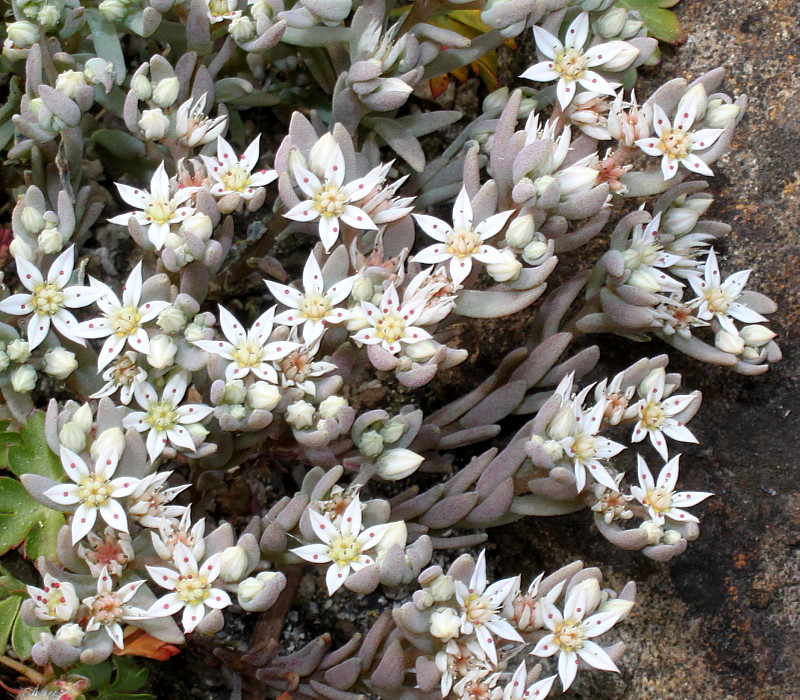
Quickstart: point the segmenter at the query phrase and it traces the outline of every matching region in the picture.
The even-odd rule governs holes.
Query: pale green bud
[[[647,541],[648,545],[655,545],[660,543],[664,536],[664,530],[658,525],[651,521],[646,521],[640,525],[640,529],[647,535]]]
[[[63,426],[59,432],[59,441],[63,446],[72,451],[78,453],[82,451],[86,444],[86,434],[76,425],[70,421]]]
[[[281,399],[281,395],[278,387],[263,381],[256,381],[247,388],[247,402],[250,408],[271,411],[277,406]]]
[[[9,251],[13,257],[17,259],[20,258],[24,259],[29,262],[33,262],[35,259],[35,254],[33,250],[22,238],[15,236],[9,246]]]
[[[39,38],[40,34],[38,26],[33,23],[26,20],[21,20],[6,25],[7,36],[16,48],[30,48]]]
[[[366,457],[377,457],[383,450],[384,442],[383,438],[377,430],[370,430],[363,433],[359,442],[359,449]]]
[[[14,390],[19,393],[26,393],[31,391],[36,387],[37,375],[36,370],[31,366],[26,364],[19,367],[11,373],[11,383]]]
[[[678,531],[671,529],[664,531],[663,542],[664,544],[671,545],[677,544],[682,538],[682,535]]]
[[[316,413],[315,407],[311,404],[303,400],[300,400],[288,406],[286,412],[286,422],[292,426],[295,430],[302,430],[311,427],[314,423],[314,417]]]
[[[619,7],[613,7],[603,14],[597,22],[597,27],[599,34],[603,37],[608,39],[616,37],[622,32],[628,14],[626,9]]]
[[[165,369],[173,365],[177,351],[177,346],[168,335],[158,335],[150,341],[149,353],[147,359],[151,366],[157,369]]]
[[[76,648],[80,647],[83,641],[85,634],[84,630],[77,623],[68,623],[60,627],[56,633],[55,639]]]
[[[634,606],[633,602],[617,598],[611,598],[602,603],[598,610],[599,613],[615,613],[619,615],[618,621],[625,619],[629,614],[631,610]]]
[[[547,252],[548,248],[546,242],[535,240],[526,245],[522,252],[522,257],[525,262],[531,265],[535,265]]]
[[[523,265],[521,264],[511,249],[506,249],[499,252],[502,259],[495,262],[487,263],[486,268],[489,275],[497,282],[507,282],[512,281],[518,278]]]
[[[760,347],[768,343],[776,337],[776,333],[765,326],[760,324],[753,324],[744,327],[740,331],[740,336],[748,346],[755,347]]]
[[[17,339],[8,344],[6,351],[10,359],[15,362],[22,363],[26,362],[30,356],[31,352],[27,341],[21,339]]]
[[[31,206],[22,205],[22,211],[20,217],[20,222],[27,232],[31,234],[37,234],[43,230],[46,222],[43,216],[35,207]]]
[[[402,448],[396,448],[387,451],[382,454],[377,461],[377,471],[380,476],[387,480],[398,480],[406,478],[415,472],[423,462],[424,458],[410,450]]]
[[[560,440],[566,437],[571,430],[573,423],[573,410],[572,406],[568,404],[559,409],[559,410],[550,422],[547,429],[548,436],[554,440]]]
[[[51,254],[59,252],[63,249],[63,240],[61,235],[56,228],[45,228],[39,235],[37,241],[40,250],[46,254]]]
[[[407,357],[416,362],[424,362],[432,357],[437,351],[439,346],[434,342],[430,340],[425,340],[408,345],[405,349],[405,353]]]
[[[245,15],[240,15],[229,21],[228,32],[233,39],[238,43],[243,43],[251,40],[255,35],[256,29],[253,20]]]
[[[132,79],[131,85],[131,89],[135,91],[139,100],[144,101],[149,100],[153,91],[152,84],[148,78],[143,74],[139,74]],[[115,2],[118,0],[104,0],[108,2]]]
[[[519,249],[523,249],[531,243],[534,237],[535,229],[533,218],[531,214],[528,214],[515,218],[511,223],[508,228],[505,239],[507,245]]]
[[[178,78],[174,76],[170,78],[165,78],[161,80],[154,86],[151,99],[158,107],[166,108],[171,106],[176,102],[180,88],[180,84]]]
[[[91,407],[88,403],[86,404],[82,404],[72,415],[69,422],[73,423],[75,425],[86,434],[87,434],[91,431],[93,423],[93,415]]]
[[[482,104],[482,108],[483,112],[500,112],[504,108],[508,101],[510,93],[509,88],[504,86],[490,93],[484,100]]]
[[[193,342],[205,339],[204,329],[205,331],[205,326],[192,323],[185,328],[184,335],[185,339],[189,342]]]
[[[364,275],[357,277],[353,285],[351,293],[351,297],[354,301],[358,302],[370,300],[374,294],[374,286],[371,280]]]
[[[159,314],[156,321],[156,325],[166,333],[176,333],[180,331],[185,327],[187,319],[184,313],[177,307],[171,305],[164,308]]]
[[[125,448],[125,436],[121,428],[117,427],[112,427],[101,432],[95,439],[90,448],[90,453],[93,459],[97,460],[102,455],[115,451],[121,455]]]
[[[741,354],[744,349],[745,343],[743,339],[737,334],[733,334],[721,329],[715,336],[715,346],[722,351],[735,355]]]
[[[60,74],[56,80],[55,89],[71,99],[74,99],[79,89],[87,85],[85,76],[82,72],[70,70]]]
[[[62,347],[57,347],[46,352],[44,356],[44,371],[49,375],[60,380],[64,380],[72,374],[78,366],[75,354]]]
[[[401,438],[407,427],[406,421],[400,416],[394,417],[379,431],[385,442],[390,444],[395,442]]]
[[[247,409],[242,405],[238,404],[228,405],[227,410],[231,417],[239,421],[244,420],[247,414]]]
[[[240,546],[231,546],[222,551],[220,558],[220,578],[227,583],[232,583],[240,580],[245,574],[249,565],[249,560],[246,551]]]
[[[49,4],[42,7],[36,15],[37,22],[42,29],[50,30],[56,27],[61,17],[61,10],[54,5],[49,5]]]
[[[198,212],[184,219],[179,230],[183,233],[189,233],[204,241],[208,241],[211,237],[213,230],[213,221],[205,214]]]
[[[0,371],[7,369],[10,363],[10,359],[5,351],[0,351]]]
[[[460,635],[461,619],[460,615],[451,607],[437,609],[431,616],[430,621],[430,634],[444,642],[454,639]]]
[[[639,385],[638,392],[641,397],[648,397],[652,389],[666,374],[664,368],[656,368],[651,370],[641,383]]]
[[[243,600],[248,601],[256,598],[277,575],[275,572],[264,571],[258,574],[254,577],[247,578],[240,583],[237,590],[238,594]]]
[[[151,110],[143,110],[142,115],[138,123],[139,128],[141,129],[145,138],[149,140],[155,140],[163,138],[166,134],[169,128],[170,123],[169,119],[159,107]]]
[[[111,22],[122,20],[126,16],[128,9],[128,5],[121,0],[103,0],[98,6],[98,10],[105,19]]]
[[[706,113],[706,124],[711,128],[724,128],[733,120],[738,116],[740,109],[737,105],[726,102],[719,97],[709,101]]]
[[[247,396],[247,390],[242,380],[233,379],[226,382],[223,397],[223,402],[227,404],[243,404]]]
[[[342,409],[348,405],[347,400],[339,396],[334,395],[328,397],[320,403],[318,408],[320,415],[324,418],[336,418]]]

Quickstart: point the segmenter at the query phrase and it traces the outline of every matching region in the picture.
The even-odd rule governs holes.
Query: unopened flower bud
[[[315,407],[311,404],[302,400],[289,405],[286,412],[286,422],[290,424],[294,429],[301,430],[305,429],[313,425],[316,411]]]
[[[623,71],[630,67],[640,54],[640,50],[636,47],[626,42],[620,42],[625,46],[610,60],[603,64],[603,71],[616,72]]]
[[[374,286],[372,281],[367,276],[361,275],[356,278],[353,285],[351,293],[351,298],[357,302],[366,301],[372,298],[374,291]]]
[[[547,253],[548,247],[544,241],[534,240],[525,246],[522,252],[522,257],[525,262],[531,265],[534,265]]]
[[[190,323],[184,330],[184,337],[189,343],[205,339],[205,326],[194,323]]]
[[[193,439],[196,445],[202,443],[209,434],[209,430],[207,429],[199,423],[185,425],[186,430]]]
[[[238,587],[238,594],[243,600],[248,601],[256,598],[277,575],[275,572],[264,571],[259,573],[254,577],[247,578],[240,583]]]
[[[740,109],[736,104],[728,103],[720,98],[716,98],[709,101],[706,113],[706,124],[711,128],[724,128],[733,120],[738,116]]]
[[[98,6],[98,10],[105,19],[111,22],[122,20],[125,16],[127,12],[128,6],[123,0],[103,0]],[[148,99],[146,98],[140,98],[141,99]]]
[[[390,420],[380,431],[380,433],[383,438],[384,442],[391,444],[399,440],[405,431],[407,426],[405,419],[400,416],[397,416]]]
[[[0,372],[8,368],[10,363],[10,359],[5,351],[0,350]]]
[[[332,134],[326,133],[320,137],[312,147],[309,155],[308,166],[311,171],[320,175],[324,174],[336,151],[339,147]]]
[[[59,441],[63,446],[72,451],[78,453],[82,451],[86,444],[86,434],[80,428],[70,421],[63,426],[59,432]]]
[[[348,405],[347,400],[339,396],[334,395],[328,397],[320,403],[318,408],[320,415],[324,418],[336,418],[341,410],[343,408]]]
[[[154,87],[151,97],[151,101],[159,107],[166,108],[172,106],[177,99],[180,88],[180,84],[178,78],[174,76],[160,80]]]
[[[383,450],[384,442],[383,438],[377,430],[370,430],[363,433],[358,444],[359,449],[366,457],[377,457]]]
[[[37,23],[40,27],[46,30],[54,29],[57,25],[61,16],[61,8],[51,4],[42,6],[36,16]]]
[[[555,440],[561,440],[569,434],[573,424],[573,407],[569,404],[562,407],[551,420],[548,426],[547,431],[549,437]]]
[[[483,112],[500,112],[508,102],[510,93],[509,88],[504,86],[490,93],[484,100],[482,104],[482,108]]]
[[[745,342],[738,334],[733,334],[725,330],[722,330],[715,334],[715,346],[722,351],[735,355],[739,355],[744,350]]]
[[[760,324],[753,324],[744,327],[740,331],[740,336],[746,345],[753,347],[760,347],[766,344],[776,337],[776,333],[765,326]]]
[[[81,627],[75,623],[68,623],[60,627],[56,633],[55,639],[76,648],[81,647],[85,633]]]
[[[234,419],[239,421],[244,420],[247,414],[247,409],[242,405],[234,404],[227,407],[228,414]]]
[[[443,602],[452,598],[455,594],[455,585],[454,580],[451,576],[445,575],[441,575],[425,587],[427,591],[435,602]]]
[[[40,33],[38,26],[26,20],[21,20],[6,25],[6,30],[7,36],[16,48],[30,48],[39,38]]]
[[[684,105],[689,103],[692,100],[696,100],[697,109],[696,116],[696,122],[702,120],[705,116],[708,103],[707,94],[705,87],[702,83],[698,83],[684,94],[679,103],[677,110],[679,112],[683,109]]]
[[[31,234],[37,234],[42,231],[45,225],[45,220],[43,216],[35,207],[31,206],[23,205],[20,217],[20,222],[27,232]]]
[[[15,362],[22,363],[26,362],[30,356],[31,353],[29,344],[26,340],[17,339],[8,344],[6,351],[10,359]]]
[[[95,439],[90,448],[90,454],[96,461],[101,455],[116,452],[119,456],[123,453],[126,444],[123,430],[118,427],[112,427],[101,432]]]
[[[519,249],[523,249],[530,244],[534,237],[535,229],[533,218],[529,213],[525,215],[515,218],[509,226],[505,238],[507,245]]]
[[[376,562],[381,563],[390,549],[395,546],[405,549],[407,541],[408,533],[406,524],[402,521],[389,523],[376,547]]]
[[[93,423],[93,415],[91,407],[88,403],[81,405],[72,415],[69,421],[72,423],[86,434],[87,434],[91,431]]]
[[[423,457],[410,450],[403,448],[396,448],[384,452],[377,461],[377,472],[384,479],[393,481],[403,479],[414,473],[424,461]]]
[[[161,334],[150,340],[149,354],[147,356],[148,362],[156,369],[165,369],[173,365],[177,351],[177,346],[169,336]]]
[[[231,20],[228,26],[228,32],[233,39],[238,43],[243,43],[252,39],[255,35],[256,29],[253,20],[245,15],[239,15]]]
[[[523,265],[521,264],[511,249],[505,249],[499,252],[502,259],[487,264],[486,269],[489,275],[497,282],[505,282],[512,281],[518,278]]]
[[[49,375],[57,379],[64,380],[72,374],[78,366],[75,354],[62,347],[57,347],[46,352],[44,356],[44,371]]]
[[[9,246],[9,251],[13,257],[17,259],[21,258],[29,262],[33,262],[35,259],[35,255],[33,250],[24,240],[17,236],[15,236]]]
[[[430,622],[430,634],[435,637],[445,642],[458,637],[460,633],[461,619],[457,612],[451,608],[440,608],[431,615]]]
[[[552,440],[543,441],[542,446],[550,458],[555,462],[563,458],[564,454],[564,446],[558,441],[550,439]]]
[[[138,123],[139,128],[141,129],[145,138],[149,140],[155,140],[163,138],[166,134],[170,124],[169,118],[163,112],[159,107],[154,109],[143,110],[142,115]]]
[[[599,18],[597,22],[597,30],[602,37],[609,39],[619,36],[623,29],[627,16],[627,10],[621,7],[612,7]]]
[[[619,38],[626,40],[635,37],[642,30],[643,24],[642,20],[635,19],[631,16],[628,16],[623,27],[619,33]]]
[[[256,381],[247,388],[247,403],[251,408],[271,411],[277,406],[281,399],[281,395],[278,387],[263,381]]]
[[[594,610],[601,601],[601,591],[599,583],[596,578],[587,578],[575,586],[578,587],[585,591],[586,595],[586,610],[589,611]]]
[[[661,290],[661,286],[655,274],[652,273],[645,269],[635,269],[630,275],[627,280],[627,284],[652,293],[657,293]]]
[[[173,305],[169,305],[160,312],[157,318],[156,325],[166,333],[176,333],[180,331],[185,327],[187,319],[184,313],[178,308]]]
[[[223,397],[223,402],[227,404],[243,404],[247,396],[247,390],[242,380],[233,379],[226,382]]]
[[[629,614],[634,605],[633,602],[617,598],[610,598],[603,603],[602,603],[598,610],[599,613],[614,613],[619,614],[618,621],[625,619]]]
[[[678,531],[673,529],[669,529],[664,532],[663,539],[663,543],[669,545],[673,545],[678,543],[682,539],[682,535]]]
[[[407,357],[416,362],[423,362],[431,358],[436,352],[440,346],[436,343],[430,340],[425,340],[408,345],[405,349],[405,353]]]
[[[658,383],[663,380],[666,374],[664,368],[656,368],[651,370],[638,386],[638,392],[641,397],[648,397],[653,387]]]
[[[37,377],[37,371],[31,366],[26,364],[19,367],[11,373],[11,383],[14,390],[19,393],[26,393],[32,391],[36,385]]]
[[[63,249],[63,240],[59,231],[55,228],[45,228],[39,235],[37,241],[40,251],[46,254],[51,254],[59,252]]]
[[[231,546],[222,551],[220,558],[220,578],[227,583],[232,583],[240,580],[245,574],[249,565],[249,560],[246,550],[240,546]]]
[[[652,521],[648,520],[640,525],[640,529],[647,535],[647,541],[649,545],[655,545],[660,543],[664,536],[664,531],[659,525]]]
[[[151,81],[147,77],[146,75],[140,74],[134,77],[131,82],[131,89],[135,91],[139,100],[144,101],[149,100],[152,95],[153,89]],[[118,0],[104,0],[108,2],[115,2]]]
[[[205,214],[197,212],[183,220],[180,229],[182,233],[188,233],[194,235],[202,241],[208,241],[211,237],[213,230],[213,221]]]
[[[63,94],[70,99],[74,99],[77,93],[80,88],[86,86],[86,79],[83,73],[78,71],[71,70],[63,72],[56,78],[55,89]]]

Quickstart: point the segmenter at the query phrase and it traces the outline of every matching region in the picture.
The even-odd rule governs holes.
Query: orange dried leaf
[[[133,632],[125,635],[125,645],[123,649],[115,648],[113,654],[119,656],[124,656],[128,655],[141,657],[164,661],[177,654],[182,650],[171,644],[164,642],[141,630],[136,630]]]

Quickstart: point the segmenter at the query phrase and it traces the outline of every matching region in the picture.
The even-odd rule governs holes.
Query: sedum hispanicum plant
[[[713,494],[680,490],[679,467],[693,469],[691,420],[701,406],[701,393],[684,388],[663,354],[641,359],[611,377],[594,374],[602,349],[582,340],[604,334],[669,346],[693,359],[755,376],[781,357],[767,318],[777,307],[751,287],[750,270],[721,270],[716,250],[730,226],[704,218],[713,201],[704,179],[730,145],[747,100],[722,93],[723,70],[668,81],[648,96],[635,89],[638,69],[657,63],[657,43],[638,13],[610,0],[509,0],[397,3],[380,0],[107,0],[83,7],[78,0],[11,0],[1,54],[6,105],[0,110],[0,144],[10,223],[1,244],[0,383],[4,437],[0,502],[14,501],[19,522],[2,525],[0,553],[32,558],[42,578],[0,587],[2,662],[39,686],[24,697],[76,697],[95,682],[89,668],[119,653],[165,659],[197,639],[231,670],[233,697],[289,694],[301,699],[543,698],[567,689],[586,670],[615,671],[625,648],[613,631],[634,606],[635,586],[604,589],[600,570],[575,562],[532,581],[493,578],[483,545],[492,526],[585,510],[602,538],[662,563],[680,555],[699,534],[700,503]],[[337,649],[328,634],[287,653],[279,635],[302,573],[311,574],[319,598],[361,596],[390,587],[399,603]],[[464,68],[531,30],[539,58],[511,85],[491,92],[471,120],[430,100],[429,80]],[[431,404],[418,390],[468,359],[474,337],[460,332],[466,322],[524,314],[531,319],[527,340],[468,393]],[[235,647],[218,634],[229,618],[247,614],[256,620],[252,639]],[[463,4],[485,28],[469,39],[439,21]],[[570,254],[596,238],[602,254],[583,270]],[[213,504],[231,489],[225,508]]]

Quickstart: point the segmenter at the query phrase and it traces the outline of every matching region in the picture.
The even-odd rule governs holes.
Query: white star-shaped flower
[[[276,369],[269,363],[283,358],[299,347],[298,343],[284,340],[269,342],[269,338],[272,333],[275,308],[269,309],[256,320],[247,333],[240,322],[224,307],[219,306],[219,322],[227,341],[217,340],[207,340],[195,341],[194,344],[206,351],[220,356],[231,362],[226,369],[226,379],[242,379],[252,373],[259,378],[276,384],[278,380]]]
[[[562,109],[566,109],[575,96],[579,85],[587,90],[604,95],[615,96],[615,84],[609,82],[592,68],[622,70],[630,66],[639,54],[639,50],[627,42],[621,41],[613,41],[597,45],[584,49],[589,33],[589,14],[585,12],[577,16],[567,29],[564,43],[549,32],[538,26],[533,27],[537,48],[547,59],[525,70],[521,77],[540,82],[557,81],[557,98]],[[621,55],[625,57],[620,64]]]
[[[177,486],[164,488],[173,471],[157,471],[140,480],[138,485],[129,497],[127,510],[132,519],[137,522],[143,527],[160,529],[166,521],[181,517],[189,511],[187,507],[171,503],[178,494],[190,487],[190,483]]]
[[[423,329],[413,324],[416,318],[419,318],[427,302],[424,298],[401,305],[393,282],[384,293],[378,307],[367,301],[361,302],[365,320],[369,325],[352,336],[353,340],[368,345],[380,344],[384,349],[393,354],[397,354],[402,349],[402,343],[411,344],[430,339],[431,335]]]
[[[303,292],[291,287],[266,280],[267,286],[278,301],[291,309],[275,317],[275,322],[288,326],[302,326],[303,340],[310,346],[322,336],[326,329],[326,325],[333,325],[349,320],[348,310],[334,307],[347,298],[353,287],[354,277],[347,278],[331,286],[326,291],[322,271],[315,257],[312,253],[306,263],[303,274]]]
[[[380,541],[390,524],[375,525],[362,532],[361,502],[357,495],[346,508],[337,527],[328,517],[309,508],[308,512],[313,531],[322,543],[301,546],[290,551],[306,561],[317,564],[330,564],[326,574],[326,582],[329,595],[333,595],[345,582],[351,571],[356,572],[374,563],[374,559],[363,553],[374,548]]]
[[[626,283],[635,286],[640,286],[646,289],[652,289],[654,283],[663,291],[680,293],[684,286],[681,282],[666,274],[664,270],[682,262],[683,257],[666,252],[660,241],[659,229],[661,220],[660,211],[646,226],[641,224],[634,227],[628,248],[622,253],[626,268],[630,271],[630,275]]]
[[[382,183],[391,164],[376,167],[365,176],[350,182],[345,183],[345,161],[340,147],[336,145],[325,168],[324,177],[322,181],[313,173],[296,162],[292,164],[293,173],[296,183],[308,199],[297,204],[284,215],[288,218],[300,222],[319,221],[319,234],[326,251],[330,251],[339,236],[342,223],[361,230],[377,229],[376,225],[368,214],[354,203],[359,202],[369,195]]]
[[[590,411],[584,411],[581,405],[583,400],[576,400],[574,404],[573,421],[570,434],[561,440],[566,456],[573,464],[578,493],[586,486],[586,469],[595,480],[608,488],[615,489],[616,485],[613,477],[601,462],[615,456],[625,449],[625,446],[597,434],[601,427],[607,405],[605,400],[598,401]]]
[[[698,298],[692,305],[697,307],[697,318],[709,321],[715,318],[725,330],[734,335],[738,333],[733,319],[746,323],[756,323],[768,321],[763,316],[752,309],[737,301],[749,279],[751,270],[745,270],[734,273],[722,282],[716,252],[711,249],[706,260],[703,279],[698,275],[690,275],[689,281]]]
[[[512,641],[523,642],[522,637],[500,613],[505,602],[519,587],[518,577],[507,578],[488,585],[486,574],[485,551],[482,551],[477,560],[468,585],[460,581],[455,581],[455,595],[461,617],[461,634],[466,635],[474,634],[481,648],[493,663],[497,664],[497,652],[493,635]]]
[[[663,525],[666,517],[678,522],[686,522],[699,523],[697,517],[686,512],[682,508],[693,506],[714,495],[708,492],[674,492],[679,474],[679,464],[680,454],[674,457],[666,463],[659,474],[657,481],[654,481],[652,474],[643,458],[637,454],[637,467],[640,487],[631,486],[631,493],[641,504],[645,506],[653,522],[659,525]]]
[[[97,581],[97,595],[84,599],[83,604],[88,608],[90,615],[86,625],[86,632],[94,631],[103,627],[116,646],[121,649],[124,647],[123,629],[120,623],[152,619],[154,616],[143,610],[127,604],[145,582],[144,580],[135,581],[127,584],[114,591],[112,578],[108,571],[107,567],[103,567]]]
[[[127,406],[133,397],[137,387],[147,380],[147,373],[145,369],[137,364],[138,353],[129,351],[115,358],[112,365],[103,372],[102,377],[106,384],[89,398],[100,398],[113,395],[119,390],[120,394],[119,400],[122,404]]]
[[[485,241],[499,233],[514,212],[510,211],[498,213],[475,225],[472,206],[465,188],[462,188],[455,202],[453,210],[453,226],[438,218],[428,215],[414,214],[414,218],[426,234],[438,242],[425,248],[414,256],[413,261],[428,264],[444,263],[449,260],[450,276],[454,283],[461,284],[472,271],[473,260],[487,264],[503,262],[504,258],[496,248],[485,244]]]
[[[526,688],[527,670],[525,662],[523,661],[513,675],[503,692],[502,700],[541,700],[548,696],[557,676],[551,676],[537,681]]]
[[[238,4],[238,0],[205,0],[208,9],[207,12],[209,20],[212,24],[221,22],[227,19],[233,19],[242,14],[237,10]]]
[[[137,402],[144,411],[129,413],[124,419],[125,428],[133,427],[139,432],[148,432],[146,443],[149,457],[153,462],[163,451],[168,442],[175,447],[192,452],[196,451],[194,441],[185,426],[201,421],[213,412],[213,408],[202,404],[192,404],[180,405],[188,387],[189,372],[179,371],[171,377],[164,387],[161,397],[150,383],[144,382],[135,389],[135,397]]]
[[[697,394],[664,396],[666,384],[666,373],[661,369],[654,380],[648,387],[644,395],[638,405],[638,419],[631,438],[632,442],[640,442],[649,434],[651,442],[664,460],[668,460],[668,450],[665,435],[682,442],[697,443],[697,439],[683,423],[678,421],[673,417],[683,411],[697,398]]]
[[[179,224],[194,213],[194,207],[188,201],[198,189],[197,187],[179,187],[173,195],[163,161],[155,171],[151,179],[150,192],[119,183],[115,183],[121,197],[126,203],[138,210],[113,217],[108,222],[126,226],[131,216],[143,227],[147,229],[149,241],[159,250],[164,246],[172,224]]]
[[[722,129],[703,129],[692,131],[691,128],[696,120],[699,103],[699,95],[694,91],[690,91],[679,103],[673,125],[660,105],[653,103],[653,126],[657,137],[646,138],[635,141],[636,145],[648,155],[661,157],[661,169],[665,180],[669,180],[677,174],[679,163],[689,170],[703,175],[712,176],[713,172],[708,166],[695,152],[705,150],[715,143],[723,131]]]
[[[189,633],[193,631],[206,615],[207,609],[218,610],[231,605],[231,599],[225,591],[212,585],[220,575],[221,561],[221,553],[214,554],[200,565],[191,550],[180,542],[175,547],[173,558],[175,569],[151,566],[146,567],[153,580],[159,585],[171,592],[156,601],[147,612],[154,616],[169,616],[183,609],[182,625],[185,632]]]
[[[30,351],[38,347],[48,334],[51,324],[65,337],[83,346],[85,342],[76,332],[79,324],[76,318],[67,309],[82,308],[97,300],[103,292],[84,286],[68,286],[74,267],[74,246],[71,246],[57,257],[51,265],[46,280],[35,265],[21,257],[16,258],[17,272],[21,283],[30,292],[11,295],[0,303],[0,311],[13,315],[22,316],[31,315],[27,330],[27,335]]]
[[[79,608],[80,603],[73,584],[65,581],[59,581],[49,573],[45,573],[43,581],[43,588],[27,585],[26,591],[35,604],[34,614],[38,619],[49,622],[57,622],[66,623],[73,619]]]
[[[563,615],[549,600],[542,600],[543,620],[550,633],[541,638],[531,653],[540,657],[550,657],[558,652],[558,671],[564,692],[570,687],[576,675],[578,664],[580,660],[595,668],[608,671],[619,672],[618,668],[601,646],[591,640],[612,628],[619,618],[619,612],[600,612],[585,619],[589,602],[585,586],[575,585],[565,600]]]
[[[202,156],[207,172],[214,183],[210,191],[214,196],[219,197],[231,194],[239,194],[243,199],[248,200],[255,196],[257,189],[266,186],[276,179],[277,175],[274,170],[262,169],[254,173],[253,169],[258,165],[260,134],[253,141],[239,158],[228,142],[220,136],[217,139],[217,159]]]
[[[127,476],[112,478],[116,471],[120,455],[116,449],[99,455],[91,470],[80,456],[61,445],[60,455],[62,464],[67,475],[74,483],[57,484],[43,493],[47,498],[61,505],[78,505],[74,512],[71,528],[73,545],[92,530],[99,514],[109,527],[124,532],[129,532],[127,514],[117,499],[123,498],[131,494],[139,483],[138,479]]]
[[[142,284],[141,261],[131,272],[123,289],[121,302],[112,289],[107,285],[94,279],[90,281],[92,287],[103,294],[96,301],[102,312],[102,317],[88,320],[79,324],[76,334],[84,338],[107,338],[98,356],[98,369],[102,369],[119,355],[127,343],[131,349],[144,354],[149,353],[149,336],[142,326],[157,316],[169,303],[165,301],[151,301],[141,304]]]

